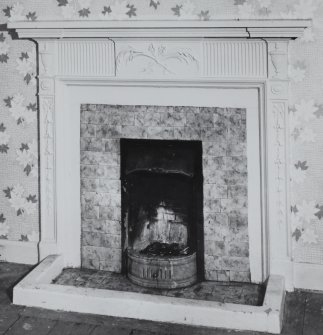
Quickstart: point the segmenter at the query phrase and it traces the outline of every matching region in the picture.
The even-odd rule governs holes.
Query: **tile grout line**
[[[46,335],[50,335],[52,332],[56,327],[59,322],[59,320],[54,320],[55,322],[54,326],[52,327]],[[52,320],[50,319],[48,319],[44,318],[44,319],[48,320]]]
[[[307,292],[304,300],[303,316],[302,323],[302,335],[307,335],[305,334],[304,333],[304,326],[306,313],[306,309],[308,301],[308,297]]]
[[[10,328],[7,328],[3,334],[4,335],[6,335],[11,328],[22,318],[22,315],[18,314],[19,316],[15,322],[8,327]]]

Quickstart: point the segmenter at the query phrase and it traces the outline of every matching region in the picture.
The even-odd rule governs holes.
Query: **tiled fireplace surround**
[[[247,197],[247,173],[246,110],[234,108],[140,106],[96,105],[86,104],[81,106],[81,158],[81,194],[82,228],[81,248],[82,266],[88,268],[119,272],[121,271],[121,213],[120,138],[176,140],[201,140],[203,149],[204,207],[205,280],[234,281],[250,282]]]
[[[13,303],[48,308],[213,327],[244,329],[279,333],[281,329],[285,289],[292,290],[302,276],[292,262],[289,217],[288,169],[289,165],[288,138],[288,41],[300,36],[310,22],[305,20],[257,20],[221,21],[205,22],[187,21],[151,21],[12,22],[8,28],[15,29],[19,37],[34,39],[38,44],[39,67],[41,236],[39,244],[24,244],[24,252],[32,261],[44,260],[14,288]],[[138,293],[68,287],[53,284],[52,280],[67,266],[81,266],[81,248],[83,264],[91,267],[120,271],[120,195],[118,139],[122,137],[173,139],[200,139],[203,145],[205,255],[206,279],[227,280],[250,280],[257,283],[269,279],[263,306],[249,306],[154,296]],[[233,136],[226,143],[225,153],[220,138],[212,139],[222,117],[226,120],[220,128]],[[99,193],[106,188],[112,196],[103,196]],[[245,156],[241,155],[247,142]],[[248,216],[248,225],[242,218]]]

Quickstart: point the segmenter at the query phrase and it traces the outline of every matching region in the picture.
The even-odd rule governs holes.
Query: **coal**
[[[148,256],[163,257],[170,257],[188,255],[192,252],[190,247],[181,245],[177,243],[171,243],[153,242],[144,249],[140,251],[140,253]]]

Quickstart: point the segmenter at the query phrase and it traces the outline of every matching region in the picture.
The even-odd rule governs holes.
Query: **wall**
[[[6,30],[6,22],[12,20],[31,20],[64,19],[68,20],[107,19],[189,19],[204,20],[222,18],[303,18],[314,17],[313,29],[307,29],[303,38],[290,43],[290,67],[289,72],[291,81],[290,122],[291,164],[291,199],[292,245],[294,261],[317,264],[323,264],[323,175],[321,171],[323,148],[323,98],[321,92],[323,85],[323,62],[321,58],[323,51],[323,3],[319,0],[286,0],[282,1],[264,0],[123,0],[28,0],[17,2],[1,0],[0,8],[0,111],[0,239],[25,242],[39,240],[38,191],[38,171],[36,74],[35,44],[31,41],[13,40]]]

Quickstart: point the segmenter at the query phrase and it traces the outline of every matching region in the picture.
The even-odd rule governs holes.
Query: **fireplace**
[[[253,224],[258,225],[255,214],[260,211],[259,200],[254,199],[252,212],[248,207],[248,196],[259,193],[259,172],[248,182],[248,169],[257,169],[257,161],[253,161],[250,152],[257,155],[258,141],[250,142],[252,130],[256,131],[257,118],[249,116],[249,141],[247,137],[247,114],[245,108],[226,108],[214,106],[218,98],[208,102],[209,106],[198,106],[206,99],[201,93],[199,99],[192,95],[192,106],[82,104],[80,115],[80,135],[81,234],[81,249],[82,267],[127,274],[130,279],[140,285],[163,288],[185,287],[199,280],[245,282],[251,282],[251,265],[249,233]],[[247,143],[250,151],[248,160]]]
[[[204,326],[244,329],[278,333],[282,326],[285,287],[291,291],[302,276],[294,266],[291,257],[291,239],[289,219],[288,172],[289,161],[288,142],[288,41],[300,36],[311,23],[305,20],[222,20],[203,22],[192,21],[126,22],[101,21],[73,22],[11,22],[8,27],[16,30],[20,38],[34,39],[38,44],[39,74],[41,238],[38,244],[23,247],[30,254],[37,254],[43,262],[28,276],[14,288],[13,303],[48,308]],[[158,297],[148,294],[52,285],[52,280],[66,267],[87,267],[121,273],[125,267],[124,260],[125,233],[121,224],[123,211],[120,171],[120,139],[188,141],[202,141],[204,272],[200,270],[198,243],[196,250],[198,277],[202,272],[205,280],[247,280],[257,284],[269,279],[263,306],[252,307],[243,305],[178,299],[170,296]],[[246,110],[246,118],[239,116],[241,125],[238,132],[232,131],[230,144],[223,145],[222,133],[213,126],[206,126],[211,119],[197,118],[195,126],[190,125],[189,107],[201,108],[222,109]],[[95,119],[100,113],[100,107],[123,106],[158,106],[163,128],[153,117],[140,124],[134,110],[123,109],[114,124],[106,124],[100,120],[93,124],[83,119],[87,114]],[[173,109],[171,125],[164,105],[176,107],[184,105],[186,118],[179,118]],[[224,248],[232,230],[234,238],[231,250]],[[240,201],[234,198],[238,192],[244,195],[247,188],[247,201]],[[247,164],[247,173],[243,163],[236,158],[242,152]],[[212,178],[219,179],[225,183],[211,183]],[[243,181],[242,185],[232,185],[237,180]],[[80,105],[88,105],[80,114]],[[159,206],[159,212],[166,211],[165,206]],[[226,169],[227,163],[231,165],[231,173]],[[115,120],[112,112],[109,120]],[[204,126],[196,126],[203,120]]]
[[[123,255],[124,270],[132,281],[143,286],[163,288],[175,288],[188,286],[196,282],[199,267],[201,280],[203,273],[203,263],[199,264],[197,260],[203,262],[203,222],[202,217],[203,199],[202,160],[202,142],[192,141],[147,140],[121,139],[121,171],[122,205],[123,245]]]

